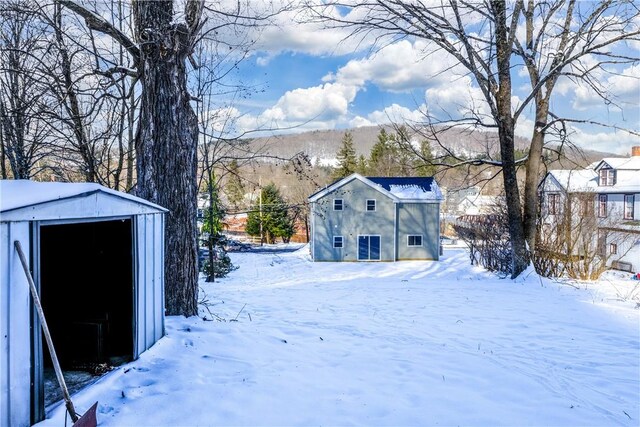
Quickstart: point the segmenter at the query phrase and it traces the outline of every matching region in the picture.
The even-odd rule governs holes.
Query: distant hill
[[[254,138],[250,143],[251,149],[265,152],[271,155],[286,158],[302,152],[309,156],[313,163],[318,163],[323,165],[334,164],[344,133],[348,130],[317,130],[301,133],[279,135],[268,137]],[[460,129],[448,129],[439,136],[442,144],[457,154],[469,157],[487,152],[496,153],[500,150],[496,132],[467,131]],[[363,155],[368,158],[371,149],[377,140],[381,127],[376,126],[347,129],[352,133],[357,156]],[[585,166],[604,157],[618,157],[614,154],[588,150],[566,150],[565,154],[569,160],[561,165],[551,165],[555,168],[571,168],[573,163],[579,166]],[[516,137],[516,149],[524,150],[528,145],[528,139]],[[394,133],[392,126],[384,126],[387,132]],[[438,153],[437,144],[431,143],[432,150]],[[418,140],[423,139],[418,135],[412,135],[412,139]]]

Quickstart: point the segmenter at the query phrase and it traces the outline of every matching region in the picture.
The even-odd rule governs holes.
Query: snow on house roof
[[[570,192],[577,191],[594,191],[598,187],[597,174],[593,169],[585,169],[583,170],[551,170],[549,172],[562,187]]]
[[[600,186],[597,172],[591,169],[583,169],[581,170],[552,170],[548,172],[558,183],[563,188],[569,192],[583,192],[614,193],[640,192],[640,180],[636,174],[629,173],[625,175],[618,174],[615,185],[609,186]]]
[[[440,188],[432,177],[367,177],[368,180],[382,187],[401,200],[442,200],[443,197]]]
[[[308,201],[313,202],[324,196],[330,192],[354,180],[358,180],[369,186],[378,190],[396,201],[406,201],[421,202],[425,203],[433,201],[441,201],[443,198],[440,188],[433,177],[364,177],[356,173],[337,181],[309,196]]]
[[[104,193],[151,207],[155,208],[162,211],[166,211],[166,209],[145,200],[126,193],[121,192],[93,183],[71,183],[49,182],[38,182],[27,180],[0,180],[0,212],[4,212],[54,201],[85,196],[98,192]]]
[[[605,164],[609,165],[612,169],[627,170],[636,170],[640,171],[640,156],[633,156],[635,157],[621,158],[604,158],[599,162],[596,165],[594,169],[597,170]]]

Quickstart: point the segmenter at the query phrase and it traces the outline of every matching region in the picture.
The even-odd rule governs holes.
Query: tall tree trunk
[[[531,256],[535,256],[538,209],[539,208],[538,185],[540,181],[540,170],[542,163],[542,157],[549,106],[548,102],[544,99],[536,99],[536,119],[530,147],[528,160],[526,166],[526,173],[524,193],[524,232]]]
[[[170,209],[166,219],[165,250],[165,299],[167,315],[197,315],[197,228],[196,224],[197,202],[196,167],[198,129],[197,118],[191,106],[186,84],[186,71],[185,60],[189,52],[187,37],[188,31],[184,25],[172,23],[173,15],[173,0],[157,1],[134,1],[134,15],[137,39],[140,43],[141,95],[140,113],[136,138],[137,162],[137,195]]]
[[[1,128],[0,131],[0,178],[3,179],[7,179],[6,163],[5,142],[4,132]],[[0,114],[0,120],[3,120],[3,118]],[[1,122],[0,126],[2,126]]]
[[[498,72],[498,89],[496,95],[496,106],[498,114],[497,121],[502,163],[503,167],[502,171],[506,200],[512,259],[511,278],[517,277],[527,267],[529,259],[525,241],[525,237],[515,161],[514,146],[514,134],[515,124],[511,108],[511,97],[512,89],[510,56],[511,58],[511,49],[510,34],[507,27],[506,6],[505,1],[497,1],[490,3],[494,10],[496,25],[496,49]]]

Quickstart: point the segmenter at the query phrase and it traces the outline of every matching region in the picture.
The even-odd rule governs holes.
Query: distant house
[[[590,227],[591,233],[586,237],[582,237],[585,242],[575,242],[571,246],[571,255],[581,255],[580,251],[591,240],[596,244],[598,253],[607,260],[607,266],[630,271],[640,270],[640,147],[633,147],[632,158],[605,158],[585,169],[575,170],[550,170],[539,185],[541,197],[541,215],[543,222],[543,234],[550,235],[567,234],[567,241],[573,233],[575,239],[580,234],[577,227]]]
[[[475,195],[468,195],[459,202],[457,209],[457,213],[463,215],[470,215],[489,214],[496,213],[497,208],[500,204],[501,198],[497,196]]]
[[[473,198],[479,196],[481,190],[479,186],[469,186],[471,187],[455,188],[449,188],[443,187],[441,188],[444,198],[444,200],[441,209],[450,215],[458,215],[465,212],[460,207],[461,202],[468,197]]]
[[[309,197],[311,224],[311,251],[314,261],[386,261],[409,260],[439,260],[439,218],[442,195],[436,181],[430,177],[364,177],[358,174],[353,174],[332,184]]]

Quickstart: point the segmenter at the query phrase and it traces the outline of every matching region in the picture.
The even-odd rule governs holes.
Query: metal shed
[[[39,291],[53,339],[64,369],[75,365],[104,362],[115,365],[136,359],[164,335],[164,208],[134,196],[89,183],[42,183],[23,180],[2,180],[0,188],[0,426],[26,426],[41,421],[45,417],[44,378],[50,365],[48,351],[44,349],[39,323],[30,299],[29,288],[13,243],[19,240],[28,258],[31,271]]]

